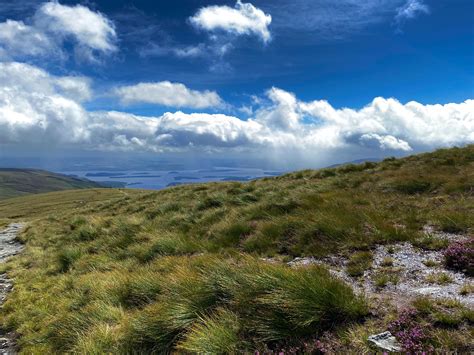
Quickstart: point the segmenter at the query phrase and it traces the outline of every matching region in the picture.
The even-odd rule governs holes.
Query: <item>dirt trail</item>
[[[17,241],[16,238],[19,232],[24,226],[24,224],[18,223],[14,223],[9,225],[6,229],[0,231],[0,263],[4,263],[8,258],[19,253],[23,248],[22,244]],[[10,355],[15,353],[14,347],[13,334],[5,333],[0,329],[0,354],[8,354]],[[12,288],[12,283],[5,274],[0,274],[0,307],[2,306],[4,301],[6,298],[8,293]]]

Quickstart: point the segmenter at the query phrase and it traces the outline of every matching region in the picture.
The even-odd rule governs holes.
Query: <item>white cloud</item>
[[[234,8],[227,6],[209,6],[201,8],[194,16],[190,18],[190,22],[196,27],[208,31],[222,31],[237,35],[257,35],[262,41],[267,42],[271,40],[271,34],[269,29],[272,19],[271,15],[265,13],[260,9],[249,3],[243,3],[239,0],[237,0]]]
[[[43,57],[51,54],[51,52],[58,52],[56,45],[48,36],[34,27],[27,25],[21,21],[6,20],[6,21],[0,24],[0,51],[3,52],[2,56],[5,57],[28,56]]]
[[[405,4],[397,9],[397,12],[395,17],[395,21],[400,24],[402,22],[408,19],[412,19],[416,18],[419,14],[429,14],[430,10],[428,6],[421,0],[407,0]]]
[[[73,42],[76,59],[85,59],[91,61],[97,61],[97,54],[109,54],[118,50],[115,44],[116,38],[116,33],[112,22],[103,15],[93,11],[82,5],[70,6],[62,5],[57,2],[47,2],[42,5],[28,22],[8,20],[0,24],[0,55],[4,58],[41,57],[57,57],[62,59],[66,56],[61,47],[68,41]]]
[[[75,100],[80,102],[83,101],[87,101],[92,98],[91,81],[90,79],[85,77],[69,76],[63,76],[65,77],[60,77],[54,80],[54,83],[57,89],[62,92],[64,96],[73,98]]]
[[[402,140],[397,138],[390,135],[381,136],[375,133],[369,133],[367,134],[363,134],[360,138],[361,143],[365,144],[372,142],[376,142],[379,147],[383,150],[389,149],[394,150],[411,151],[412,149],[408,143]]]
[[[91,11],[90,9],[82,5],[70,6],[62,5],[56,2],[48,2],[41,6],[35,14],[35,24],[36,26],[59,36],[71,36],[82,46],[105,53],[116,51],[116,47],[114,43],[116,38],[116,34],[113,23],[106,17],[100,13]]]
[[[192,90],[180,83],[174,83],[167,81],[162,82],[146,83],[141,83],[134,85],[120,87],[114,90],[115,95],[118,96],[123,104],[142,103],[149,103],[172,107],[184,107],[202,109],[202,108],[217,107],[221,106],[223,102],[219,95],[213,91],[200,91]]]
[[[254,117],[247,120],[221,114],[171,112],[155,117],[146,117],[120,112],[88,112],[77,99],[86,96],[87,79],[53,76],[35,67],[20,63],[0,63],[0,144],[3,152],[12,152],[16,149],[28,147],[32,149],[56,146],[61,149],[67,147],[82,149],[162,152],[167,151],[192,151],[196,149],[244,151],[262,155],[277,151],[280,159],[291,160],[295,152],[311,160],[333,152],[381,151],[408,151],[474,143],[474,100],[443,105],[425,105],[415,102],[403,104],[394,99],[377,98],[361,109],[334,108],[328,102],[319,100],[308,102],[301,101],[293,94],[277,88],[270,89],[266,94],[266,99],[258,100]]]
[[[17,144],[21,146],[38,145],[43,146],[70,143],[83,143],[88,137],[87,122],[87,113],[79,103],[68,98],[69,90],[63,91],[61,84],[57,86],[59,78],[52,76],[37,68],[21,63],[0,63],[0,81],[2,85],[0,89],[0,143],[5,144]]]
[[[33,95],[37,95],[41,94],[45,96],[58,95],[62,97],[73,99],[75,101],[80,102],[89,100],[92,97],[91,80],[88,78],[80,76],[65,76],[59,77],[51,75],[43,70],[27,64],[14,62],[0,62],[0,90],[14,92],[21,96],[25,93],[29,93]]]

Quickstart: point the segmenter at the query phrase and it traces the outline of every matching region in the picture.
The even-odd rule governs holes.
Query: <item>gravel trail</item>
[[[16,238],[19,232],[24,226],[24,224],[18,223],[12,223],[5,229],[0,232],[0,263],[4,263],[8,258],[17,254],[22,251],[23,245],[16,240]],[[6,354],[11,355],[16,353],[15,350],[14,338],[13,334],[5,333],[0,328],[0,354]],[[13,286],[11,281],[7,278],[6,274],[0,274],[0,307],[2,306],[8,294]]]

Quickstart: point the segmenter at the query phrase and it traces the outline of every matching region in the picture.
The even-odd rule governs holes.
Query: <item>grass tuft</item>
[[[356,277],[363,276],[365,270],[369,269],[372,266],[373,256],[372,252],[368,251],[360,251],[351,255],[348,262],[346,269],[349,276]]]
[[[239,337],[240,323],[236,314],[226,309],[217,309],[213,315],[199,318],[193,325],[185,336],[184,340],[179,343],[176,348],[190,353],[205,354],[229,354],[236,353],[239,348],[241,341]]]

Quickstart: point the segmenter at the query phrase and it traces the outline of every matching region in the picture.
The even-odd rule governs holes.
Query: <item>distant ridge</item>
[[[361,158],[363,159],[359,159],[347,162],[336,164],[332,164],[334,165],[327,166],[327,168],[334,168],[339,167],[344,165],[355,164],[361,164],[367,162],[374,162],[374,163],[382,161],[382,159],[376,158]]]
[[[100,184],[86,179],[35,169],[0,168],[0,199],[4,199],[31,194],[42,193],[75,189],[96,188],[104,187]]]

